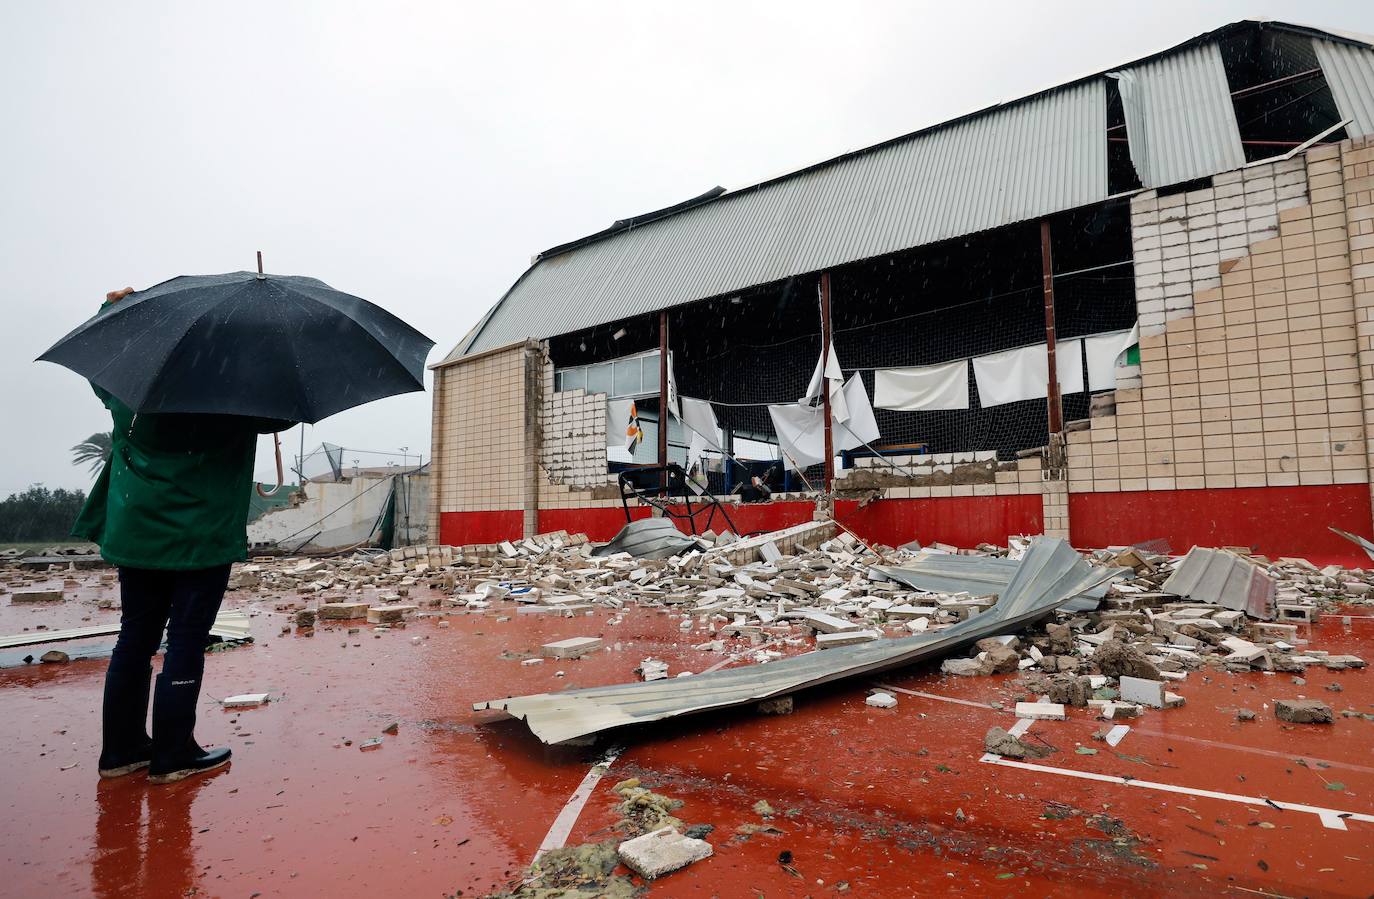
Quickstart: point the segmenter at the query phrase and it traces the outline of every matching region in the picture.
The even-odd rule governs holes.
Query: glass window
[[[611,394],[613,386],[611,363],[603,363],[586,367],[586,392],[591,393],[600,393]]]
[[[586,379],[586,369],[582,367],[575,367],[559,371],[559,383],[557,389],[561,391],[585,389]]]
[[[659,357],[657,352],[642,357],[643,372],[642,373],[643,389],[645,393],[658,393],[660,389]]]
[[[639,395],[641,389],[641,359],[633,359],[614,362],[614,395],[619,397]]]

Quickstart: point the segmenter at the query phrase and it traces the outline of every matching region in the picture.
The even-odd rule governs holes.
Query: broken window
[[[1342,120],[1317,58],[1310,36],[1259,25],[1237,30],[1221,40],[1220,49],[1246,160],[1250,162],[1282,155],[1339,124]],[[1346,138],[1345,128],[1339,128],[1322,138],[1320,142],[1335,142]]]

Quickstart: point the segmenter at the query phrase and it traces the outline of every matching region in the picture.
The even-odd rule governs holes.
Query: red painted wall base
[[[518,510],[492,510],[494,511],[440,512],[440,542],[445,545],[459,546],[471,544],[482,544],[521,539],[523,535],[523,512]]]
[[[1043,529],[1042,497],[1035,495],[879,500],[860,510],[856,501],[837,502],[836,514],[839,521],[869,541],[895,546],[914,540],[926,544],[938,541],[962,547],[971,547],[983,542],[1005,545],[1008,535],[1040,533]]]
[[[1270,556],[1301,556],[1315,563],[1368,567],[1372,563],[1359,549],[1326,529],[1333,526],[1368,536],[1374,534],[1368,485],[1354,485],[1069,494],[1071,540],[1077,548],[1096,548],[1165,538],[1178,555],[1194,546],[1244,545]],[[1004,544],[1009,535],[1039,533],[1044,529],[1040,495],[879,500],[860,510],[854,500],[837,503],[838,519],[866,540],[896,546],[914,539],[926,544],[937,541],[968,548],[982,542]],[[441,513],[439,539],[446,544],[490,543],[521,538],[523,518],[520,511]],[[610,540],[626,522],[622,508],[542,510],[538,515],[539,530],[584,533],[594,541]],[[811,520],[815,508],[811,502],[782,502],[731,507],[728,513],[737,533],[748,534],[780,529]],[[709,526],[720,533],[728,528],[719,515]],[[649,509],[634,509],[633,518],[649,517]],[[700,516],[699,527],[706,527],[705,516]]]
[[[625,513],[622,507],[610,508],[592,508],[541,510],[538,515],[539,531],[545,533],[563,530],[571,534],[584,533],[592,541],[607,541],[613,538],[626,523]],[[631,509],[632,518],[639,519],[650,517],[650,510],[646,508]]]
[[[1333,563],[1366,568],[1372,563],[1359,548],[1328,530],[1329,525],[1366,536],[1372,533],[1370,492],[1367,484],[1070,494],[1068,506],[1073,545],[1087,547],[1127,544],[1163,537],[1168,540],[1173,552],[1181,555],[1193,546],[1247,546],[1270,557],[1300,556],[1320,565]]]

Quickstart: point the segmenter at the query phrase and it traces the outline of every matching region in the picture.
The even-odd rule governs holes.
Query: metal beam
[[[828,383],[824,377],[828,365],[832,336],[830,278],[829,272],[820,275],[820,310],[822,330],[822,388],[824,416],[824,493],[828,496],[833,492],[834,460],[831,399]]]
[[[1048,430],[1052,435],[1063,431],[1061,397],[1057,374],[1055,317],[1052,252],[1051,247],[1051,228],[1049,219],[1040,222],[1041,253],[1048,369],[1047,401],[1048,405]]]
[[[661,484],[666,494],[668,487],[668,475],[666,468],[668,461],[668,433],[670,416],[669,405],[669,332],[668,309],[659,312],[659,374],[660,380],[658,442],[658,466],[665,467],[661,475]]]

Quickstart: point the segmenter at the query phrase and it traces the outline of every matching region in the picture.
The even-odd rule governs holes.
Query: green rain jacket
[[[190,571],[245,560],[247,547],[246,523],[250,503],[257,436],[290,428],[289,422],[238,416],[198,414],[137,414],[102,388],[91,386],[113,417],[112,450],[74,526],[72,535],[98,543],[103,558],[115,566]]]

